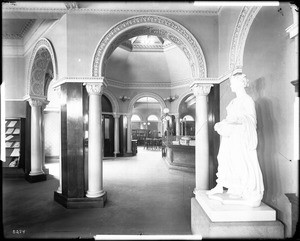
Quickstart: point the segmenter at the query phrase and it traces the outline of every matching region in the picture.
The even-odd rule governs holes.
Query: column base
[[[107,193],[105,192],[103,196],[95,198],[89,198],[85,197],[81,198],[70,198],[66,197],[62,194],[61,194],[56,191],[54,191],[54,200],[66,208],[71,209],[90,208],[102,208],[104,207],[107,200]]]
[[[229,221],[225,221],[213,222],[206,213],[206,212],[195,198],[191,198],[191,230],[193,234],[200,234],[204,238],[219,238],[226,239],[233,238],[264,239],[264,238],[271,239],[284,239],[284,227],[282,223],[278,221]],[[229,215],[226,216],[229,217]]]
[[[48,180],[47,179],[47,175],[46,174],[42,174],[36,175],[25,174],[25,180],[31,183],[39,182],[44,181]]]

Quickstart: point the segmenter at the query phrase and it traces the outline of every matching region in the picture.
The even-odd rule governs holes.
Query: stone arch
[[[191,90],[189,89],[187,90],[178,98],[176,107],[175,109],[179,115],[180,108],[180,105],[183,99],[186,98],[187,95],[192,94],[193,94]]]
[[[119,105],[117,100],[115,96],[113,95],[111,91],[110,91],[106,88],[105,87],[103,94],[108,98],[112,105],[113,113],[119,113]]]
[[[120,22],[115,25],[107,31],[98,44],[95,51],[92,63],[92,76],[96,77],[105,76],[105,69],[108,58],[111,54],[119,45],[119,44],[125,40],[135,36],[148,34],[149,35],[153,35],[165,38],[177,45],[182,50],[189,62],[193,78],[205,78],[207,74],[205,59],[203,52],[199,44],[193,35],[184,27],[171,19],[160,16],[152,15],[142,15],[131,17]]]
[[[57,80],[57,63],[53,46],[52,45],[49,40],[45,38],[40,38],[37,42],[34,47],[29,62],[27,74],[27,95],[31,96],[46,97],[47,95],[47,89],[49,85],[51,80]],[[48,72],[50,64],[52,70]],[[45,75],[48,74],[48,76]]]
[[[229,59],[229,70],[242,69],[243,65],[243,59],[244,49],[249,30],[251,26],[254,19],[261,8],[261,6],[245,6],[241,11],[241,12],[238,18],[234,31],[231,43]]]
[[[155,99],[159,102],[162,109],[162,111],[165,107],[166,109],[166,105],[162,98],[158,95],[154,93],[150,92],[145,92],[138,94],[133,98],[132,99],[129,104],[128,111],[130,113],[132,113],[134,105],[135,102],[139,99],[143,97],[151,97]]]

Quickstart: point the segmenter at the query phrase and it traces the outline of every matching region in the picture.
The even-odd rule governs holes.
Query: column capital
[[[181,116],[180,115],[179,113],[175,113],[173,114],[176,119],[177,119]]]
[[[194,82],[190,87],[194,95],[194,96],[198,97],[196,96],[207,96],[210,92],[210,90],[213,85],[211,84],[204,83]]]
[[[132,116],[132,114],[131,113],[127,113],[126,116],[126,117],[130,119]]]
[[[45,99],[31,98],[27,99],[28,103],[29,101],[30,106],[32,106],[33,108],[33,106],[37,107],[41,106],[41,107],[45,108],[45,106],[50,102]]]
[[[102,95],[103,93],[104,88],[104,84],[102,83],[87,83],[86,86],[87,91],[89,95]]]
[[[120,118],[120,114],[118,113],[113,113],[113,116],[116,120],[116,118]]]

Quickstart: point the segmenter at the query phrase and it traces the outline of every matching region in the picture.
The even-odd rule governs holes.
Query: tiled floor
[[[113,234],[130,235],[149,234],[170,235],[191,234],[190,203],[195,185],[194,173],[169,170],[161,155],[160,151],[149,151],[139,148],[137,156],[105,159],[103,164],[104,172],[104,188],[108,195],[108,200],[104,208],[81,209],[67,209],[54,201],[53,192],[58,188],[58,164],[49,164],[48,168],[55,178],[39,183],[29,183],[20,178],[3,180],[3,226],[5,237],[12,238],[90,238],[98,234]]]

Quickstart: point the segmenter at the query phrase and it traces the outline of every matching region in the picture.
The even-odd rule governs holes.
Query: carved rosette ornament
[[[102,83],[87,83],[86,86],[87,91],[89,95],[101,95],[103,94],[104,84]]]
[[[194,95],[194,96],[198,97],[196,96],[207,96],[210,92],[210,90],[213,85],[211,84],[206,84],[196,83],[192,85],[191,89]]]

